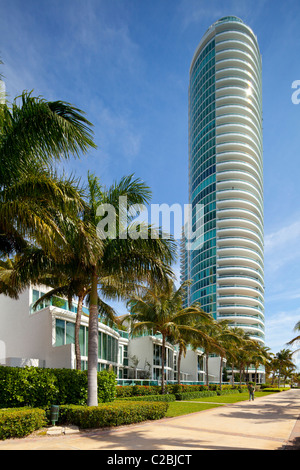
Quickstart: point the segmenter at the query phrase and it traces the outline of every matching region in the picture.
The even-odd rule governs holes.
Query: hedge
[[[86,403],[87,399],[87,372],[68,369],[53,369],[30,367],[19,368],[13,367],[0,366],[0,408],[25,407],[23,406],[38,407],[48,406],[52,404],[71,404],[82,405]],[[98,373],[98,398],[99,402],[109,402],[115,399],[116,376],[113,372],[103,371]]]
[[[177,393],[175,394],[176,400],[189,400],[194,398],[209,397],[213,396],[217,396],[217,391],[197,391],[195,392],[189,392]]]
[[[41,428],[47,424],[46,414],[45,410],[40,409],[36,408],[35,409],[25,408],[20,408],[16,409],[0,409],[0,439],[3,440],[9,438],[14,438],[23,437],[28,435],[34,431]]]
[[[72,424],[84,429],[90,428],[109,427],[135,423],[147,420],[154,420],[164,418],[168,408],[168,403],[164,402],[149,402],[145,401],[137,402],[121,401],[123,402],[115,402],[112,404],[102,404],[97,407],[93,407],[72,405],[65,405],[60,408],[59,419],[59,424]]]
[[[217,394],[218,396],[223,395],[229,395],[242,393],[242,390],[240,389],[226,389],[224,390],[217,390]]]
[[[166,394],[164,395],[152,395],[138,396],[121,398],[120,400],[125,401],[158,401],[171,402],[176,400],[176,398],[175,394]]]
[[[214,390],[216,391],[210,390],[203,391],[189,392],[177,393],[175,394],[176,400],[187,400],[196,398],[207,397],[236,394],[240,393],[240,390],[236,389],[229,389],[225,390]]]
[[[283,387],[277,388],[279,387],[270,387],[268,388],[266,387],[261,390],[263,392],[279,392],[287,390],[290,390],[287,388]]]

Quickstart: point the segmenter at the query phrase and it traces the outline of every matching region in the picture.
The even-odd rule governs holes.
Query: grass
[[[216,407],[223,406],[223,405],[248,400],[249,396],[248,392],[237,394],[219,396],[207,397],[203,397],[195,399],[190,400],[185,402],[182,401],[170,402],[166,417],[173,417],[191,413],[197,412]],[[271,392],[255,392],[255,398],[256,398],[268,395]]]
[[[220,406],[222,406],[222,404],[198,403],[192,401],[186,402],[178,401],[176,402],[170,402],[169,405],[168,410],[166,414],[166,417],[173,417],[187,414],[202,411],[208,409],[214,408]]]
[[[248,400],[249,396],[248,392],[244,392],[246,393],[241,393],[229,395],[218,396],[208,397],[204,397],[196,399],[190,400],[193,401],[210,402],[223,404],[232,403]],[[256,398],[268,395],[268,392],[255,392],[255,396],[254,397]]]

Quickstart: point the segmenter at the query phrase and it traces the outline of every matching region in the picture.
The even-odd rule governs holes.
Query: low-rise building
[[[75,323],[77,311],[77,303],[73,302],[70,309],[67,300],[60,297],[54,296],[49,301],[44,301],[34,310],[33,305],[48,289],[42,286],[34,286],[24,290],[20,295],[18,300],[12,299],[4,295],[0,295],[0,365],[23,367],[27,365],[32,366],[51,368],[68,368],[72,369],[76,368],[75,351]],[[162,376],[162,339],[160,335],[147,335],[130,338],[128,331],[110,327],[103,322],[99,322],[98,371],[111,368],[116,372],[119,384],[140,383],[160,383]],[[181,382],[204,383],[205,379],[205,364],[203,352],[199,349],[195,351],[188,347],[187,353],[181,357],[180,378]],[[165,352],[165,379],[169,382],[178,382],[178,348],[167,342]],[[81,370],[87,369],[88,353],[88,307],[83,307],[79,336],[81,356]],[[210,372],[209,378],[211,382],[219,382],[218,371]]]

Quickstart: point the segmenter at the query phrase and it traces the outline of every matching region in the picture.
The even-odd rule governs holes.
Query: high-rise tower
[[[203,230],[200,249],[182,251],[182,280],[191,279],[193,283],[189,289],[188,303],[199,301],[205,311],[211,312],[216,319],[226,319],[235,326],[240,326],[254,338],[264,344],[264,279],[263,256],[263,192],[262,129],[262,95],[261,58],[256,37],[250,28],[239,18],[231,16],[222,18],[213,24],[204,35],[193,57],[190,69],[189,98],[189,201],[192,206],[192,226],[195,231],[197,204],[202,204],[204,209]]]

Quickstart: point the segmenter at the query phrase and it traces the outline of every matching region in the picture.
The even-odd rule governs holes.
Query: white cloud
[[[299,242],[300,232],[300,220],[296,220],[298,221],[293,222],[288,225],[281,228],[270,234],[265,236],[265,253],[271,253],[278,249],[289,249],[291,243]]]
[[[292,346],[288,346],[287,343],[297,335],[294,330],[295,325],[300,319],[300,307],[295,309],[289,310],[281,310],[277,313],[272,312],[272,317],[270,313],[270,315],[266,315],[265,323],[266,331],[266,345],[275,353],[283,349],[289,349],[293,351],[299,347],[299,345]],[[294,360],[297,364],[298,368],[300,368],[300,359],[298,354],[294,356]]]
[[[270,233],[265,235],[265,268],[266,278],[273,279],[281,273],[282,277],[281,284],[284,280],[284,278],[292,277],[293,278],[298,277],[296,273],[298,264],[300,260],[300,219],[298,214],[294,217],[294,221],[289,223],[278,229]],[[283,276],[283,270],[287,269],[287,274]]]
[[[94,124],[97,129],[97,135],[101,149],[108,156],[111,154],[118,154],[124,158],[130,164],[139,155],[142,141],[142,135],[137,128],[133,121],[130,111],[125,109],[114,110],[110,107],[105,105],[100,99],[96,99],[93,105],[93,112],[95,116],[93,120]]]

